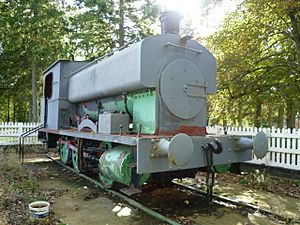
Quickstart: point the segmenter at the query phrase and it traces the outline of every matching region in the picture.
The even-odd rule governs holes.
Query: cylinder
[[[239,148],[239,150],[243,151],[244,150],[248,150],[253,148],[253,143],[254,141],[250,138],[241,137],[238,142]]]
[[[130,146],[121,145],[109,150],[105,151],[101,156],[99,160],[99,166],[100,176],[104,176],[106,180],[111,180],[111,182],[115,181],[129,186],[131,183],[132,173],[133,165],[132,167],[133,159],[133,153]],[[140,174],[139,176],[139,180],[140,184],[143,184],[148,179],[150,175],[148,174]]]
[[[161,27],[161,34],[171,33],[176,34],[178,34],[180,29],[180,20],[182,19],[182,15],[175,11],[163,11],[160,17]]]
[[[132,95],[117,95],[117,96],[105,98],[103,98],[100,100],[101,104],[101,106],[105,112],[123,112],[128,114],[131,116],[132,116],[133,110],[133,100]]]
[[[242,137],[238,139],[238,143],[239,151],[241,151],[253,149],[254,152],[257,158],[262,158],[267,154],[268,150],[268,138],[264,132],[263,131],[259,131],[261,132],[258,132],[254,138],[254,139]]]

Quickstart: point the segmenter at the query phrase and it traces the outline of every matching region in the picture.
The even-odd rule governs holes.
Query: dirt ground
[[[21,166],[15,154],[0,154],[0,225],[12,224],[16,225],[20,224],[67,225],[80,225],[87,224],[120,225],[124,224],[135,225],[158,225],[163,223],[151,217],[128,205],[121,200],[106,193],[69,171],[54,163],[45,157],[35,154],[27,156],[25,165]],[[299,180],[269,176],[265,171],[255,171],[239,175],[228,173],[217,175],[215,193],[237,199],[272,211],[282,216],[286,220],[275,222],[258,213],[248,213],[244,211],[237,212],[229,208],[215,207],[211,213],[207,211],[206,203],[191,194],[188,198],[170,191],[166,188],[162,192],[159,188],[142,197],[142,203],[167,215],[176,214],[175,218],[183,224],[196,224],[207,225],[211,224],[242,225],[296,224],[295,221],[300,221],[300,195]],[[28,203],[38,200],[45,200],[51,203],[51,212],[47,219],[37,221],[29,218],[28,211]],[[195,179],[184,179],[181,181],[203,190],[204,174],[199,172]],[[160,199],[158,205],[155,195]],[[184,221],[191,221],[186,223]]]
[[[276,214],[281,216],[287,220],[285,221],[291,223],[295,222],[300,223],[300,180],[286,177],[279,177],[271,176],[268,171],[255,169],[257,170],[245,172],[241,175],[237,174],[227,173],[218,175],[218,184],[215,190],[218,194],[225,196],[234,196],[235,198],[244,202],[252,204],[271,211]]]
[[[137,225],[141,224],[148,225],[157,225],[163,223],[141,212],[109,194],[105,193],[71,172],[50,161],[46,158],[27,158],[24,167],[21,166],[14,155],[1,155],[0,157],[0,190],[0,225],[8,224],[19,225],[36,224],[48,225],[53,224],[63,225],[67,224],[74,225],[82,225],[86,224],[91,225],[95,224],[112,225]],[[39,220],[33,220],[29,218],[28,209],[28,203],[37,200],[45,200],[51,203],[51,212],[47,219]]]
[[[241,174],[230,173],[216,174],[216,184],[214,188],[214,193],[222,196],[231,198],[238,201],[251,204],[263,209],[268,210],[277,215],[281,216],[284,220],[279,223],[300,224],[300,180],[296,179],[292,179],[285,177],[279,177],[271,176],[267,171],[261,170],[255,170],[253,171],[248,171]],[[181,182],[198,188],[202,190],[206,190],[205,181],[205,173],[199,171],[195,179],[185,178]]]

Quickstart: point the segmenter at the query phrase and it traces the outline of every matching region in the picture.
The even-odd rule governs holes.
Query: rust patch
[[[176,159],[174,155],[172,154],[174,153],[172,153],[168,155],[168,158],[171,163],[175,165],[178,165],[176,163]]]
[[[155,133],[155,134],[160,135],[175,135],[180,133],[184,133],[188,135],[195,136],[203,136],[207,135],[206,128],[207,127],[191,126],[180,126],[179,128],[171,131],[164,131],[157,129]]]

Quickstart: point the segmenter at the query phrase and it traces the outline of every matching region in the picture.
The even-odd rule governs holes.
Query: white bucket
[[[49,214],[49,210],[50,204],[48,202],[44,201],[36,201],[29,204],[29,209],[30,217],[34,219],[40,219],[44,218]]]

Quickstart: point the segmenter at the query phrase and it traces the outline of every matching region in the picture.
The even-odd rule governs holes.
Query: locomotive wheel
[[[79,168],[78,159],[78,151],[76,151],[72,150],[72,162],[73,168],[76,172],[80,172]]]
[[[67,164],[69,160],[69,151],[66,145],[65,144],[61,144],[60,147],[60,158],[63,164],[67,165]]]

